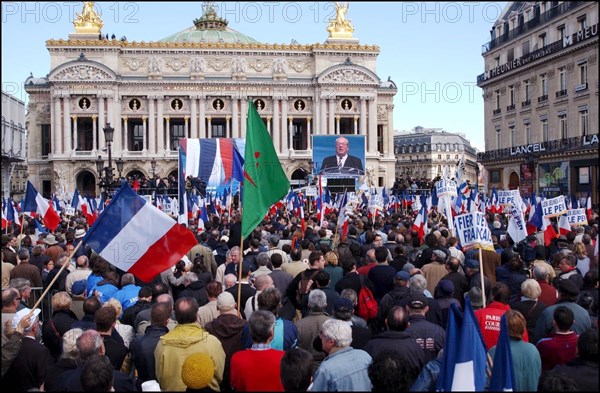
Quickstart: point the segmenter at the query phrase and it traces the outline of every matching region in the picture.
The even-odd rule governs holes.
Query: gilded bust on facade
[[[94,2],[84,2],[83,11],[79,14],[77,14],[76,18],[73,23],[75,27],[76,32],[81,33],[99,33],[103,26],[103,22],[94,9]]]
[[[350,20],[347,20],[345,16],[348,10],[349,4],[348,2],[340,3],[342,2],[335,2],[336,12],[336,19],[331,19],[327,30],[330,34],[330,38],[344,39],[351,38],[354,28],[351,24]]]

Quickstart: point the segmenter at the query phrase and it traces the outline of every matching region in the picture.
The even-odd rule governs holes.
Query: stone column
[[[358,134],[361,135],[366,135],[367,127],[367,115],[366,98],[361,96],[360,101],[360,126]]]
[[[157,138],[156,124],[155,105],[155,101],[153,97],[148,97],[149,113],[149,120],[148,124],[149,128],[148,137],[148,152],[150,156],[156,153],[156,136]]]
[[[102,147],[107,147],[106,144],[105,136],[103,130],[106,126],[110,122],[112,127],[117,128],[117,126],[114,120],[113,115],[114,117],[113,99],[111,95],[110,94],[106,96],[107,102],[107,119],[105,123],[101,124],[102,136],[103,143]]]
[[[312,148],[312,137],[311,122],[312,118],[311,117],[307,117],[307,150],[311,150]]]
[[[326,101],[328,100],[321,98],[319,111],[320,119],[319,123],[319,127],[317,130],[317,134],[324,135],[328,133],[327,130],[327,110],[326,105],[327,105]]]
[[[198,101],[196,96],[190,96],[191,110],[191,138],[197,139],[198,137],[198,124],[197,107]]]
[[[389,131],[394,129],[393,126],[393,112],[394,104],[388,105],[387,132],[384,132],[384,148],[387,147],[387,151],[385,153],[389,154],[393,154],[394,148],[393,131],[391,132]]]
[[[164,97],[158,97],[157,100],[157,124],[156,122],[157,128],[156,132],[157,138],[157,154],[161,155],[164,154],[165,147],[164,140],[164,117],[163,113],[164,109]]]
[[[231,138],[236,138],[240,137],[241,133],[239,110],[239,99],[232,97],[231,99],[232,111],[231,134]]]
[[[98,115],[97,130],[95,134],[93,135],[97,135],[98,144],[96,148],[98,150],[105,146],[105,142],[104,135],[102,131],[103,126],[106,122],[105,113],[105,100],[103,95],[100,95],[97,97],[98,101]]]
[[[328,104],[329,115],[328,128],[327,134],[335,134],[335,99],[329,99]]]
[[[354,119],[354,128],[353,133],[356,135],[358,135],[358,122],[359,116],[356,116],[355,114]]]
[[[292,152],[294,150],[293,143],[293,117],[289,117],[288,120],[288,132],[289,144],[289,148]]]
[[[226,116],[226,130],[225,137],[227,138],[231,138],[233,137],[232,132],[230,125],[230,124],[232,117],[230,116]]]
[[[335,126],[336,132],[335,130],[336,135],[339,135],[340,133],[340,121],[341,117],[339,116],[335,116]]]
[[[57,155],[61,154],[62,148],[62,139],[61,141],[62,130],[61,123],[62,125],[61,116],[61,97],[56,92],[53,97],[54,107],[53,105],[52,120],[52,135],[53,139],[51,152],[53,155]]]
[[[125,137],[124,142],[122,146],[122,151],[128,151],[129,143],[128,145],[129,140],[128,125],[128,118],[127,116],[122,116],[124,132]]]
[[[142,147],[142,151],[146,151],[147,149],[147,121],[148,117],[147,116],[143,116],[142,118],[143,122],[143,134]]]
[[[123,127],[121,119],[121,109],[120,104],[118,100],[118,96],[116,94],[110,97],[113,101],[108,103],[113,107],[113,118],[114,120],[111,124],[114,129],[114,140],[112,144],[112,153],[115,157],[121,154],[123,149],[122,140],[122,131]]]
[[[313,101],[313,107],[314,125],[314,129],[317,130],[319,129],[319,121],[320,117],[319,113],[320,107],[320,101],[318,97]]]
[[[280,135],[279,137],[280,129],[279,103],[280,102],[279,98],[274,98],[273,101],[273,134],[272,132],[274,147],[277,153],[280,154],[282,150],[280,144]]]
[[[93,151],[97,151],[98,150],[97,141],[98,129],[97,125],[97,121],[98,117],[96,115],[92,115],[92,126],[93,142],[92,149]]]
[[[271,124],[272,117],[271,116],[267,116],[266,119],[266,125],[268,133],[271,135],[272,140],[273,140],[273,136]]]
[[[206,118],[208,123],[207,126],[207,138],[212,138],[212,120],[211,116],[207,116]]]
[[[240,123],[241,121],[240,128],[241,132],[240,133],[240,138],[246,138],[247,126],[247,120],[246,120],[248,108],[248,104],[247,97],[242,97],[241,100],[241,104]]]
[[[73,132],[73,136],[74,137],[70,138],[70,142],[74,142],[74,144],[70,143],[71,147],[70,149],[66,150],[66,154],[68,155],[72,154],[72,151],[76,149],[78,147],[80,147],[78,143],[78,126],[77,121],[78,117],[76,116],[71,116],[72,128]]]
[[[186,138],[190,138],[189,120],[189,116],[185,116],[184,119],[184,134]]]
[[[377,152],[377,117],[376,102],[374,98],[370,98],[368,104],[368,152],[374,154]]]
[[[288,103],[285,97],[281,101],[282,108],[281,109],[281,145],[282,147],[281,152],[286,156],[288,156],[289,147],[290,145],[288,139],[288,131],[286,126],[287,116],[287,109]]]
[[[66,95],[63,99],[64,108],[63,109],[63,116],[64,114],[63,121],[64,126],[63,141],[63,153],[67,155],[71,153],[72,147],[71,148],[72,132],[70,112],[70,97]]]
[[[206,99],[202,96],[199,100],[199,138],[206,138],[208,134],[206,130],[206,112],[205,114],[206,109],[205,107],[206,103]]]
[[[166,129],[164,133],[164,134],[166,137],[166,148],[165,146],[166,153],[167,155],[169,151],[170,153],[171,147],[170,126],[170,116],[165,116],[164,118],[166,122]]]

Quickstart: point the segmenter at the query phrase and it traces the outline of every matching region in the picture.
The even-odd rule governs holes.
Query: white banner
[[[552,217],[556,217],[566,213],[567,210],[565,200],[563,195],[550,199],[546,199],[541,201],[542,213],[543,216],[548,218]]]
[[[577,209],[567,210],[566,215],[566,217],[568,221],[570,226],[575,226],[588,225],[586,210],[583,208],[579,208],[581,209]]]
[[[493,249],[493,245],[489,228],[484,213],[478,212],[471,213],[465,214],[454,217],[454,224],[458,234],[461,244],[463,247],[472,245],[487,249]]]
[[[509,223],[508,221],[507,231],[510,236],[515,243],[519,242],[527,237],[526,225],[523,214],[519,206],[513,204],[510,208]]]
[[[65,207],[64,210],[65,215],[69,216],[73,216],[75,213],[75,209],[73,207],[67,206],[69,207]]]
[[[497,195],[498,193],[498,203],[501,205],[515,205],[520,204],[520,195],[519,190],[498,190]]]
[[[451,180],[448,180],[442,179],[437,182],[436,183],[436,190],[438,198],[444,196],[457,196],[457,189],[456,182]]]

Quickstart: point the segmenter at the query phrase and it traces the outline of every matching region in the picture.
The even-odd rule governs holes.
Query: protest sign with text
[[[588,225],[586,210],[583,208],[579,208],[581,209],[577,209],[567,210],[566,215],[566,217],[570,226],[575,226]]]
[[[447,196],[457,196],[457,189],[456,182],[451,180],[446,179],[442,179],[437,182],[436,183],[436,190],[438,198],[440,197]]]
[[[503,205],[515,205],[520,204],[520,197],[519,190],[498,190],[497,194],[498,196],[498,204]]]
[[[493,245],[491,237],[491,233],[485,218],[485,214],[480,212],[474,212],[454,217],[454,225],[457,231],[460,241],[463,246],[475,246],[479,248],[489,249],[493,249]]]
[[[559,215],[565,214],[567,210],[565,200],[563,195],[557,197],[541,201],[542,215],[547,218],[561,216]]]

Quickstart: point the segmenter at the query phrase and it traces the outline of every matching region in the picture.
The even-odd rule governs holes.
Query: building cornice
[[[147,49],[211,49],[226,50],[224,49],[259,51],[304,51],[308,52],[327,51],[355,51],[379,53],[380,49],[377,45],[344,44],[340,43],[333,44],[331,43],[322,44],[318,43],[306,45],[296,44],[274,44],[252,43],[197,43],[185,42],[181,43],[159,42],[144,42],[112,40],[102,39],[104,40],[58,39],[50,39],[46,41],[46,45],[49,49],[53,47],[99,47],[103,48],[110,47],[126,49],[130,48]]]

